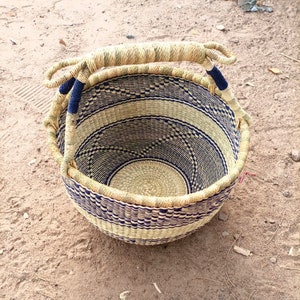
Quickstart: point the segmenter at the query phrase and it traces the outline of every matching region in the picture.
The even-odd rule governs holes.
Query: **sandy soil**
[[[273,7],[274,13],[243,13],[235,1],[209,0],[133,1],[71,1],[14,0],[0,2],[0,139],[1,143],[0,162],[0,299],[119,299],[122,292],[129,291],[125,299],[273,299],[300,300],[300,202],[299,187],[300,163],[291,160],[290,150],[300,148],[299,67],[299,1],[284,0],[264,2]],[[59,60],[84,54],[104,45],[149,41],[168,41],[172,40],[217,41],[232,49],[239,59],[234,66],[220,66],[243,106],[253,117],[251,148],[246,170],[257,175],[246,177],[243,183],[237,185],[222,210],[226,217],[223,222],[216,217],[207,225],[189,237],[170,244],[152,247],[129,245],[105,236],[85,220],[72,206],[61,182],[58,167],[50,156],[47,148],[43,120],[55,91],[44,88],[41,84],[45,70]],[[252,250],[253,256],[246,257],[233,251],[234,244]],[[279,68],[282,74],[273,74],[268,68]],[[217,30],[216,25],[224,25],[225,31]],[[127,35],[132,35],[134,39],[128,40]],[[59,43],[62,38],[66,45]]]

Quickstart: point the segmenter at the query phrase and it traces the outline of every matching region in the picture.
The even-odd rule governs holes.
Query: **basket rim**
[[[250,132],[248,122],[241,117],[237,122],[241,137],[239,146],[238,157],[233,168],[224,176],[205,189],[193,193],[182,195],[169,197],[151,196],[135,194],[114,188],[90,178],[77,169],[75,165],[71,165],[68,171],[69,177],[97,194],[126,203],[150,207],[159,207],[163,208],[174,207],[179,207],[204,200],[220,192],[235,182],[245,165],[249,150],[250,140]],[[130,65],[103,69],[96,73],[90,76],[84,88],[86,90],[101,82],[118,77],[129,75],[147,74],[166,75],[175,77],[190,81],[202,86],[208,90],[210,82],[207,77],[197,73],[184,69],[168,65],[148,64]],[[59,165],[61,166],[63,160],[63,156],[58,147],[56,135],[58,130],[58,121],[61,114],[65,109],[70,99],[70,92],[67,96],[61,97],[57,97],[59,103],[53,103],[47,118],[53,120],[46,125],[48,146],[52,155]],[[215,94],[225,102],[233,112],[235,112],[218,88],[216,88]]]

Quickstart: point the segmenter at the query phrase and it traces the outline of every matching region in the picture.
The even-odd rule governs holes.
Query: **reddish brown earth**
[[[291,159],[291,150],[300,148],[299,69],[299,1],[277,0],[264,2],[274,8],[274,13],[243,13],[235,1],[210,0],[132,1],[41,1],[12,0],[0,3],[0,52],[1,56],[0,75],[0,251],[0,299],[119,299],[122,292],[131,291],[122,297],[127,300],[142,299],[249,299],[300,300],[300,202],[299,187],[300,163]],[[215,40],[231,48],[238,58],[236,65],[220,67],[234,89],[241,104],[253,117],[251,146],[246,171],[257,174],[245,178],[242,184],[238,184],[224,206],[225,221],[214,218],[211,222],[191,236],[173,243],[154,247],[147,247],[125,244],[104,235],[91,225],[73,208],[61,182],[58,167],[48,153],[43,120],[48,110],[54,91],[42,87],[43,74],[53,63],[66,58],[82,55],[99,47],[114,44],[150,41],[178,41],[182,40],[202,42]],[[249,250],[254,254],[247,257],[233,251],[234,244]],[[274,74],[268,68],[278,68],[282,73]],[[217,30],[216,25],[224,25],[225,31]],[[126,35],[132,35],[134,39],[129,40]],[[58,43],[61,38],[66,44]]]

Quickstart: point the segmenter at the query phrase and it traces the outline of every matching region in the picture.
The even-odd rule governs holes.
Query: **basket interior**
[[[228,173],[236,161],[238,152],[240,135],[236,127],[234,115],[231,109],[219,97],[212,95],[202,86],[194,82],[166,75],[148,74],[137,74],[113,78],[99,83],[90,88],[83,93],[79,109],[79,116],[76,134],[76,149],[75,160],[80,171],[90,177],[100,182],[135,194],[159,196],[183,195],[204,189]],[[59,129],[57,135],[59,148],[62,153],[64,148],[65,112],[60,116]]]

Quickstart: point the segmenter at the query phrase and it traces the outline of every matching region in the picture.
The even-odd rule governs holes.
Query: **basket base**
[[[141,195],[161,197],[168,196],[177,196],[186,194],[190,192],[189,186],[184,174],[171,165],[160,161],[147,159],[143,160],[132,161],[122,166],[115,172],[111,175],[109,182],[109,186],[132,193]]]

